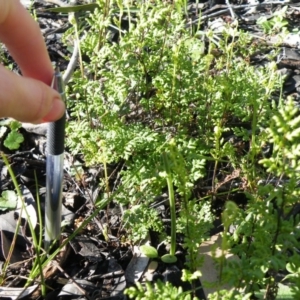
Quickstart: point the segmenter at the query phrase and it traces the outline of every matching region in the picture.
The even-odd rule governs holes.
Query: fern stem
[[[171,242],[170,255],[174,256],[175,255],[176,245],[176,219],[175,200],[172,174],[170,170],[169,162],[167,153],[163,153],[163,158],[164,168],[167,175],[166,179],[167,181],[168,190],[169,196],[170,209],[171,217]]]

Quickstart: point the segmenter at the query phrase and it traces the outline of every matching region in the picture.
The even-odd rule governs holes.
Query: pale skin
[[[0,64],[0,117],[10,117],[18,120],[24,122],[38,123],[54,121],[60,118],[64,114],[65,107],[57,92],[50,88],[53,74],[53,68],[47,52],[45,43],[38,25],[21,4],[19,0],[0,0],[0,41],[5,44],[10,53],[18,64],[22,72],[22,76],[13,73]]]

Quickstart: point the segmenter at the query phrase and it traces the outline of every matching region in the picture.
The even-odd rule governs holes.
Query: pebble
[[[147,272],[150,273],[154,273],[156,270],[158,266],[158,262],[156,261],[151,261],[148,266],[148,268]]]

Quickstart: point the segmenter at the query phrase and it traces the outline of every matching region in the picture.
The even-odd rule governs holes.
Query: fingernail
[[[42,121],[45,122],[52,122],[57,120],[62,117],[65,112],[65,105],[63,101],[59,98],[55,98],[53,101],[52,107],[48,114],[44,117]]]

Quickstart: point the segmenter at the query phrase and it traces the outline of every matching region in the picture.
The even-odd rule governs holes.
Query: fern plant
[[[269,182],[264,181],[256,186],[256,191],[248,192],[248,208],[244,210],[235,207],[234,219],[232,213],[223,215],[226,226],[234,226],[235,230],[232,236],[228,231],[224,231],[224,238],[228,243],[225,249],[230,249],[230,253],[238,255],[239,260],[227,261],[221,258],[217,259],[221,272],[222,283],[229,282],[234,286],[233,292],[220,291],[218,295],[226,297],[233,294],[246,296],[256,294],[264,287],[264,298],[276,299],[278,291],[278,283],[276,279],[280,271],[287,271],[291,273],[286,278],[297,283],[298,273],[295,263],[298,259],[298,240],[300,236],[300,230],[296,227],[299,222],[299,215],[294,215],[293,211],[299,204],[299,185],[298,140],[300,136],[298,110],[290,97],[284,104],[280,103],[278,110],[271,119],[270,127],[266,129],[268,139],[273,145],[273,154],[268,158],[264,158],[259,161],[265,168],[271,178],[277,178]],[[300,292],[296,284],[291,289],[291,293],[296,299]]]
[[[68,91],[75,99],[72,109],[73,120],[68,126],[68,144],[74,153],[83,155],[87,164],[97,164],[122,162],[119,185],[115,187],[114,199],[123,205],[134,209],[125,213],[124,224],[130,227],[128,238],[136,242],[146,236],[148,229],[162,230],[155,211],[147,208],[167,187],[161,158],[167,152],[178,208],[177,231],[185,234],[184,245],[188,251],[188,267],[192,272],[201,265],[202,259],[197,256],[197,251],[213,223],[212,202],[220,196],[219,187],[233,180],[228,178],[236,178],[236,190],[247,195],[248,203],[244,208],[236,207],[234,220],[229,218],[224,234],[226,249],[239,256],[241,260],[229,263],[223,258],[218,260],[222,281],[232,283],[235,290],[228,295],[248,297],[266,286],[266,295],[276,294],[276,274],[289,263],[289,269],[294,271],[295,256],[289,254],[299,234],[295,230],[296,218],[285,217],[297,203],[298,119],[296,110],[289,105],[280,106],[277,113],[278,102],[270,100],[282,83],[274,62],[259,68],[252,67],[249,61],[254,48],[248,35],[234,28],[227,28],[218,37],[212,32],[192,32],[185,26],[184,12],[175,5],[162,1],[139,3],[133,8],[118,1],[110,1],[105,9],[95,10],[87,20],[90,27],[81,44],[82,52],[90,57],[90,62],[82,62],[88,78],[82,78],[79,72],[75,73]],[[273,144],[273,153],[263,159],[262,147]],[[196,185],[205,185],[209,192],[193,193]],[[226,201],[231,200],[233,190],[229,189],[221,195]],[[277,180],[278,184],[264,181],[270,176]],[[208,44],[206,53],[204,41],[199,39],[200,34]],[[288,232],[287,242],[282,241]],[[217,48],[220,56],[214,55]],[[226,291],[219,292],[225,297]],[[234,233],[228,230],[235,227]]]

